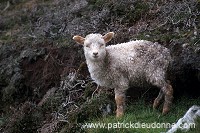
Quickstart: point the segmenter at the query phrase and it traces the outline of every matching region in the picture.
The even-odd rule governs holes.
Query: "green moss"
[[[4,126],[5,120],[5,118],[4,117],[0,117],[0,128],[3,124]]]
[[[8,2],[7,1],[7,0],[1,0],[0,3]]]
[[[123,4],[123,1],[122,4],[118,3],[114,3],[114,4],[110,6],[111,10],[111,13],[118,17],[124,18],[122,20],[123,23],[127,23],[131,24],[131,23],[135,22],[141,18],[144,14],[146,12],[149,10],[149,5],[147,3],[139,1],[135,1],[137,2],[133,2],[129,4]]]
[[[16,91],[16,89],[13,85],[9,85],[3,89],[2,92],[2,101],[6,102],[7,103],[13,102],[14,98],[13,100],[13,95]]]
[[[88,0],[88,3],[92,6],[94,7],[92,8],[101,8],[106,2],[103,0]]]
[[[42,113],[38,110],[33,111],[35,112],[28,112],[28,114],[24,114],[26,115],[21,119],[20,118],[12,128],[12,132],[15,133],[33,133],[37,132],[38,127],[39,129],[39,124],[41,123],[43,116],[42,118]]]
[[[123,22],[121,23],[132,23],[140,19],[144,13],[148,11],[149,10],[149,6],[146,2],[140,1],[129,2],[125,1],[106,1],[106,2],[102,0],[88,0],[89,6],[90,4],[89,8],[93,9],[97,9],[101,10],[101,9],[106,7],[110,10],[111,16],[115,16],[117,20],[119,18],[121,19],[119,20]]]
[[[93,90],[94,84],[92,83],[88,83],[85,89],[84,94],[84,98],[86,99],[88,97],[92,96],[92,93],[95,91]]]
[[[88,119],[89,117],[90,119],[95,117],[102,116],[101,112],[102,113],[100,110],[101,106],[109,104],[113,104],[112,103],[108,97],[107,95],[103,94],[102,94],[98,97],[93,98],[87,102],[85,102],[82,106],[82,110],[81,108],[82,112],[78,115],[78,122],[82,122]]]
[[[4,41],[8,42],[12,40],[12,37],[9,35],[1,35],[0,38],[0,40],[4,42]]]
[[[62,104],[63,96],[62,97],[61,93],[57,93],[52,97],[48,97],[47,101],[43,104],[42,109],[44,112],[53,112],[58,110],[60,105]]]
[[[165,44],[170,42],[171,40],[180,39],[183,37],[181,35],[184,33],[171,33],[170,31],[166,30],[162,27],[163,28],[159,28],[148,32],[147,31],[143,32],[141,32],[133,37],[133,39],[150,40],[148,41],[157,42],[165,43]]]
[[[135,21],[141,18],[143,16],[141,15],[145,15],[143,14],[149,10],[149,5],[144,2],[142,2],[138,1],[135,6],[135,11],[134,11],[132,16]]]

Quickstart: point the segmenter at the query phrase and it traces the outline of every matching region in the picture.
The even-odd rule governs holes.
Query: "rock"
[[[192,128],[194,128],[195,120],[198,118],[200,118],[200,106],[194,105],[186,112],[186,113],[183,117],[179,119],[177,123],[174,125],[173,126],[170,130],[167,131],[167,133],[173,133],[177,131],[179,129],[184,132],[186,132],[190,130],[190,128],[194,127]]]
[[[107,104],[105,105],[101,105],[101,107],[99,108],[102,113],[102,114],[104,117],[111,114],[113,110],[112,111],[111,104]]]
[[[21,50],[15,46],[11,45],[2,45],[0,51],[0,89],[2,97],[1,97],[3,101],[10,102],[14,100],[16,99],[14,98],[19,98],[22,93],[26,91],[24,88],[25,87],[24,80],[24,76],[22,72],[21,66],[22,61],[26,58],[28,58],[28,60],[31,64],[32,61],[36,61],[37,59],[45,54],[45,48],[31,49],[33,48],[26,48],[23,50]],[[18,94],[17,97],[13,95]]]
[[[18,58],[17,54],[16,47],[11,45],[2,45],[0,51],[0,85],[0,89],[2,96],[3,99],[0,99],[4,101],[8,101],[12,99],[13,99],[12,96],[17,90],[18,89],[20,89],[21,80],[23,79],[21,72],[20,64],[17,59]]]
[[[46,52],[46,49],[45,48],[31,49],[33,48],[28,48],[24,50],[20,53],[19,59],[29,58],[28,59],[28,61],[31,62],[32,61],[36,61],[38,57],[39,57],[43,56]]]
[[[184,43],[186,44],[180,45],[182,44],[178,42],[174,42],[170,49],[171,49],[171,53],[173,56],[173,60],[174,60],[170,68],[169,73],[170,80],[171,80],[174,87],[175,93],[175,95],[181,96],[186,94],[187,95],[195,97],[198,97],[200,93],[200,82],[198,74],[200,73],[200,54],[194,51],[199,47],[196,47],[190,44],[191,45]]]

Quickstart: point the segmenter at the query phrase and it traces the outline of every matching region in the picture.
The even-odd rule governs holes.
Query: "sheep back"
[[[132,41],[125,43],[114,45],[107,46],[106,49],[107,54],[105,58],[102,62],[93,62],[87,61],[88,66],[92,79],[94,79],[97,84],[108,87],[114,88],[118,87],[123,88],[128,88],[128,86],[143,86],[147,83],[151,83],[162,86],[163,83],[165,83],[166,73],[167,68],[171,60],[171,58],[169,50],[159,44],[148,41],[142,40],[138,40],[136,41]]]

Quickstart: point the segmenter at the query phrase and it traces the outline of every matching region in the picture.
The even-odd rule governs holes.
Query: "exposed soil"
[[[61,78],[61,75],[65,74],[69,74],[69,73],[74,71],[77,70],[82,61],[81,60],[79,56],[78,58],[76,51],[78,49],[66,48],[59,48],[47,46],[48,47],[45,47],[46,54],[44,56],[40,57],[35,61],[32,61],[28,59],[24,59],[22,63],[22,67],[25,83],[26,86],[31,88],[34,94],[36,95],[34,101],[37,100],[37,101],[41,99],[44,94],[46,93],[49,88],[55,87],[59,87]]]

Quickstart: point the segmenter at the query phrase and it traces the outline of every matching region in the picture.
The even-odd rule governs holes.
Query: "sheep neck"
[[[92,75],[90,76],[94,76],[101,75],[100,73],[103,73],[105,75],[109,70],[110,72],[109,67],[109,63],[110,65],[109,61],[108,57],[109,57],[107,52],[106,51],[106,55],[104,59],[99,61],[94,61],[96,62],[89,60],[86,59],[86,60],[90,74]]]

